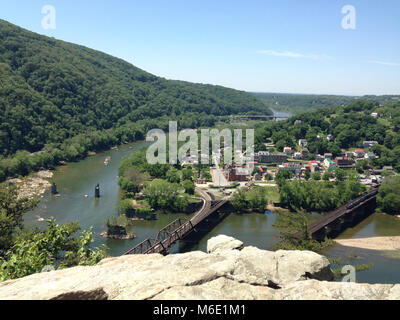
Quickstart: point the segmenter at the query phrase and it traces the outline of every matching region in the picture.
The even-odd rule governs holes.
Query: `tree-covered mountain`
[[[264,102],[267,107],[276,111],[287,112],[294,114],[298,114],[304,112],[311,111],[327,107],[344,106],[362,97],[351,96],[329,95],[318,95],[296,94],[265,93],[252,93],[255,97]],[[381,96],[369,95],[361,98],[380,103],[400,101],[400,96],[392,95]]]
[[[139,121],[146,127],[146,119],[160,119],[167,116],[171,119],[180,119],[181,127],[194,127],[210,121],[210,117],[252,112],[271,113],[261,102],[248,93],[217,86],[167,80],[148,73],[122,60],[92,49],[36,34],[0,20],[0,154],[7,156],[13,154],[18,150],[39,151],[48,143],[58,147],[64,140],[84,133],[107,130],[129,126]]]

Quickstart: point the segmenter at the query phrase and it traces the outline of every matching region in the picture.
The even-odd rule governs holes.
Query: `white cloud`
[[[373,61],[367,61],[368,63],[375,64],[383,65],[387,66],[391,66],[400,67],[400,63],[389,62],[381,61],[371,60]]]
[[[290,51],[283,51],[281,52],[273,50],[261,50],[257,53],[261,54],[278,57],[296,58],[317,60],[326,59],[333,59],[333,58],[327,55],[314,55],[316,54],[307,55]]]

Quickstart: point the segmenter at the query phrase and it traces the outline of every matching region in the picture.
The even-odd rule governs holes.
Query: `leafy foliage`
[[[300,181],[298,180],[284,183],[280,188],[280,192],[281,202],[286,204],[291,211],[299,211],[303,210],[308,211],[328,211],[333,210],[347,202],[355,198],[366,191],[366,187],[360,183],[355,177],[351,177],[347,180],[338,182],[318,181]]]
[[[231,203],[235,209],[235,210],[239,211],[249,210],[253,211],[264,212],[265,209],[268,202],[266,188],[260,187],[256,187],[249,190],[244,189],[246,188],[241,188],[234,193],[230,200]]]
[[[0,186],[0,256],[4,256],[7,251],[11,246],[14,240],[14,236],[16,231],[22,227],[22,222],[23,214],[28,211],[34,208],[37,204],[39,200],[30,200],[26,198],[18,199],[17,187],[10,187]]]
[[[396,176],[392,177],[386,177],[380,188],[378,193],[377,200],[378,209],[383,212],[390,214],[400,214],[400,176]]]
[[[274,225],[279,231],[282,241],[275,245],[274,249],[289,250],[307,250],[316,252],[320,252],[325,247],[332,244],[332,240],[326,239],[321,243],[315,240],[313,240],[308,232],[308,228],[310,223],[310,214],[299,212],[295,213],[291,212],[282,212],[278,214],[277,219]]]
[[[82,232],[79,238],[73,235],[81,228],[77,223],[66,224],[61,226],[56,224],[55,220],[51,219],[47,221],[47,230],[43,232],[38,230],[33,231],[30,233],[22,233],[17,237],[13,246],[7,253],[6,258],[0,258],[0,281],[23,277],[35,273],[41,272],[46,267],[51,266],[55,269],[69,267],[77,265],[92,265],[97,263],[105,257],[105,245],[95,249],[90,248],[90,245],[93,241],[93,234],[91,230]]]

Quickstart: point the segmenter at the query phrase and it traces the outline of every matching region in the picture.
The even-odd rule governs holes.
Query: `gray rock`
[[[208,253],[212,253],[220,251],[231,250],[241,250],[243,247],[243,242],[232,237],[231,237],[224,235],[219,235],[217,236],[212,238],[207,241],[207,251]]]
[[[0,283],[0,299],[56,300],[103,300],[178,299],[215,300],[260,299],[264,300],[299,299],[400,299],[400,285],[377,285],[342,283],[323,281],[332,279],[332,272],[327,259],[313,252],[297,251],[279,251],[275,252],[249,247],[238,250],[242,245],[238,240],[220,236],[209,241],[211,253],[197,252],[170,255],[165,257],[161,255],[132,255],[105,259],[95,266],[89,267],[79,267],[36,274],[20,279]]]

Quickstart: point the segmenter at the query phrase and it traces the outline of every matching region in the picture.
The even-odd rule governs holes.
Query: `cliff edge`
[[[36,300],[59,299],[107,300],[122,299],[136,300],[141,299],[153,299],[157,300],[172,299],[218,300],[229,299],[291,300],[298,299],[400,299],[400,285],[377,285],[331,282],[333,275],[328,259],[310,251],[279,251],[275,252],[258,249],[254,247],[243,247],[243,242],[223,235],[208,240],[208,253],[194,252],[164,256],[156,254],[152,255],[132,255],[105,259],[95,266],[73,268],[36,274],[20,279],[0,283],[0,299],[32,299]]]

